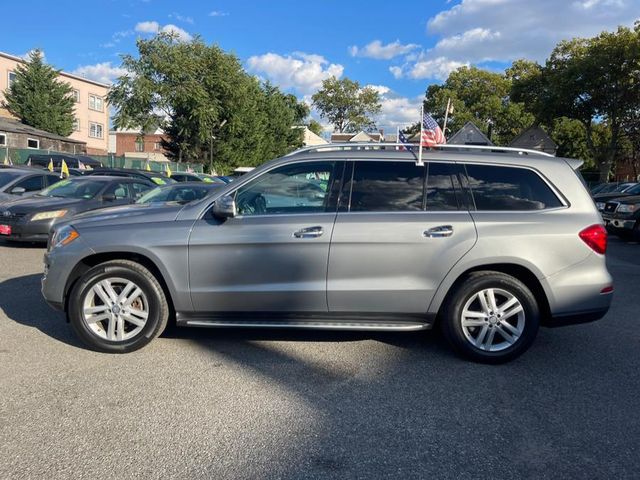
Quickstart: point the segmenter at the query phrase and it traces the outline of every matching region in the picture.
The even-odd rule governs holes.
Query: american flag
[[[421,133],[421,146],[426,147],[432,147],[441,144],[446,144],[446,139],[441,129],[433,118],[427,113],[423,113]]]
[[[408,139],[405,134],[401,131],[399,131],[398,134],[398,142],[403,144],[407,144],[407,146],[405,147],[400,147],[401,150],[407,149],[407,150],[411,151],[412,148],[410,143]]]

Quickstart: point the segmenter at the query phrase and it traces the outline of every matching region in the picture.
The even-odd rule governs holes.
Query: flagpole
[[[400,136],[399,138],[400,131],[399,124],[397,127],[396,143],[400,143]],[[398,146],[396,146],[396,150],[400,150],[401,148]]]
[[[419,153],[417,165],[419,166],[423,166],[424,164],[422,158],[422,136],[424,124],[424,103],[422,103],[421,109],[420,126],[419,147]]]
[[[451,100],[450,97],[448,99],[445,113],[443,126],[442,131],[445,138],[446,138],[446,130],[450,105]]]

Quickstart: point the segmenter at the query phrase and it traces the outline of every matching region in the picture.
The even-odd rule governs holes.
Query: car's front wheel
[[[128,260],[116,260],[100,264],[90,269],[80,278],[71,291],[68,306],[68,318],[75,332],[84,343],[95,350],[111,353],[127,353],[143,347],[160,334],[166,326],[169,314],[168,304],[162,288],[155,276],[144,266]]]
[[[533,294],[522,282],[511,276],[498,272],[476,272],[469,275],[449,296],[443,312],[442,325],[445,335],[456,351],[472,360],[484,363],[501,363],[512,360],[526,351],[534,340],[538,330],[540,321],[539,307]]]

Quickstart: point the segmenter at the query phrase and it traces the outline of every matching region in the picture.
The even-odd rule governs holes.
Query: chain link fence
[[[146,170],[148,166],[150,170],[158,172],[166,172],[168,168],[173,172],[184,172],[188,171],[198,173],[203,173],[203,165],[198,163],[183,162],[179,163],[175,162],[164,162],[149,160],[141,158],[133,158],[111,154],[109,155],[81,155],[84,157],[88,157],[100,162],[104,167],[117,168],[128,168]],[[15,165],[27,165],[30,155],[56,155],[75,156],[67,152],[59,152],[51,150],[25,149],[21,149],[6,147],[0,147],[0,164],[11,163]]]

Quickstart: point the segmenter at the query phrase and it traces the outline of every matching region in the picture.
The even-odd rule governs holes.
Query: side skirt
[[[298,313],[298,314],[270,312],[229,312],[193,313],[177,312],[176,317],[177,326],[183,326],[217,328],[286,328],[332,330],[373,331],[408,331],[427,330],[432,328],[436,317],[425,315],[385,314],[324,313],[320,314]]]

